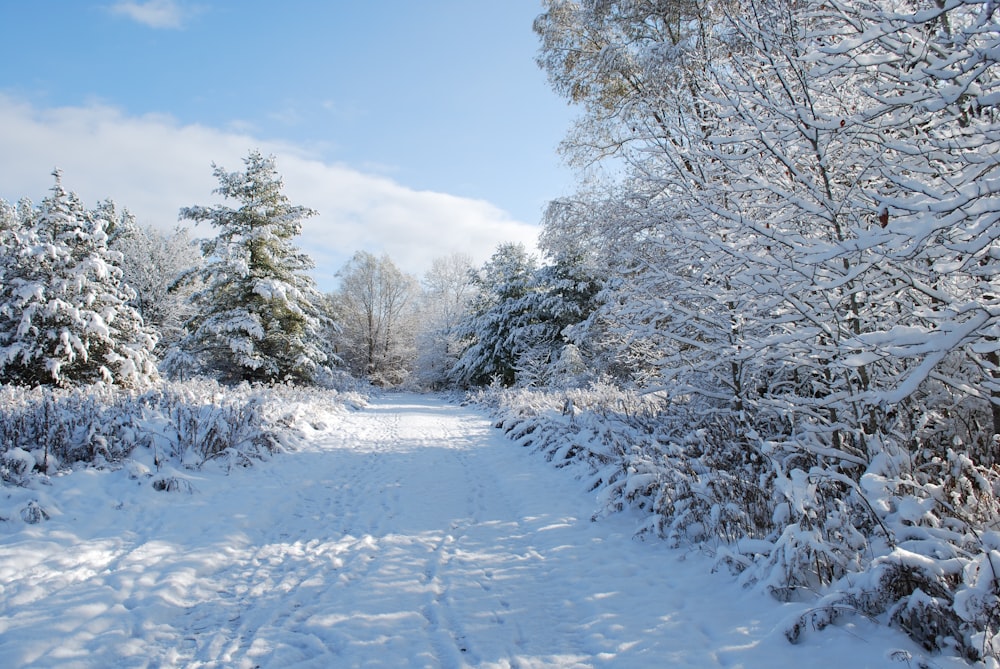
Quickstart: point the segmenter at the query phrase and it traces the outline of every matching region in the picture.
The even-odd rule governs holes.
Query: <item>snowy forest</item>
[[[746,584],[782,599],[815,602],[785,633],[791,643],[849,616],[866,616],[903,631],[929,651],[954,653],[972,661],[1000,661],[1000,14],[997,3],[968,0],[719,0],[547,0],[533,27],[539,38],[538,62],[555,90],[580,112],[560,149],[580,174],[576,191],[548,204],[536,251],[505,242],[478,268],[464,255],[441,257],[422,278],[406,274],[388,257],[360,251],[339,271],[340,288],[324,295],[309,276],[313,261],[294,244],[312,210],[287,200],[276,159],[252,149],[237,172],[214,166],[224,204],[183,208],[179,219],[195,225],[167,233],[147,227],[110,199],[89,209],[54,172],[54,185],[43,201],[0,202],[0,475],[4,486],[29,486],[33,479],[83,465],[115,466],[134,448],[154,443],[182,466],[196,467],[213,458],[241,465],[282,446],[266,403],[318,387],[353,394],[376,388],[450,390],[491,408],[499,429],[555,464],[580,466],[607,514],[629,508],[645,517],[641,535],[703,550]],[[45,519],[36,503],[19,509],[26,523]]]

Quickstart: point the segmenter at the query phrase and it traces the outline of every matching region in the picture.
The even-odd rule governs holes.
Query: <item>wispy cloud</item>
[[[120,0],[109,7],[110,11],[116,15],[123,16],[146,26],[158,29],[180,29],[191,12],[186,10],[175,0],[147,0],[143,2],[135,0]]]
[[[101,105],[46,109],[0,94],[0,197],[11,201],[26,195],[37,202],[51,189],[53,167],[63,169],[63,184],[78,193],[88,207],[107,197],[130,209],[141,222],[165,230],[175,228],[180,207],[212,204],[220,200],[212,192],[218,185],[211,168],[213,161],[231,172],[243,168],[242,160],[253,147],[275,156],[291,202],[315,209],[320,215],[306,220],[299,244],[316,262],[315,276],[323,290],[335,288],[335,274],[357,250],[388,254],[402,270],[419,275],[429,268],[434,258],[457,252],[470,254],[477,263],[486,260],[501,242],[512,241],[534,246],[538,228],[511,218],[509,214],[489,202],[409,188],[392,179],[341,164],[325,163],[298,146],[258,140],[251,133],[180,124],[168,116],[130,116],[115,108]],[[206,226],[194,228],[194,236],[212,236],[215,232]]]

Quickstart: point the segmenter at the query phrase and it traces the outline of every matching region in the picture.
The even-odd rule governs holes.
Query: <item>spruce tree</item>
[[[199,283],[199,289],[191,296],[196,315],[187,322],[188,335],[182,339],[176,352],[169,356],[168,372],[192,371],[212,374],[226,382],[250,382],[310,381],[326,359],[318,342],[325,317],[318,307],[322,299],[307,271],[314,266],[310,258],[292,243],[301,232],[301,221],[317,212],[291,203],[286,196],[272,156],[266,157],[254,150],[244,159],[245,171],[229,173],[213,163],[214,174],[221,184],[214,192],[239,203],[237,209],[223,205],[183,207],[179,217],[197,222],[207,221],[219,231],[215,238],[202,241],[204,265],[183,275],[177,285]]]
[[[455,333],[464,348],[451,372],[452,380],[461,385],[485,385],[495,380],[507,387],[516,383],[521,354],[532,347],[539,315],[533,309],[531,292],[538,290],[534,282],[537,266],[535,257],[529,254],[521,244],[502,243],[479,271],[471,277],[476,291],[465,317],[456,325]]]
[[[109,223],[96,212],[87,211],[75,194],[64,190],[57,170],[51,194],[29,213],[20,207],[17,233],[9,236],[4,275],[0,288],[0,383],[66,386],[102,382],[125,386],[141,386],[157,377],[153,351],[155,336],[146,328],[140,315],[128,304],[134,293],[121,281],[120,256],[108,248],[106,229]]]

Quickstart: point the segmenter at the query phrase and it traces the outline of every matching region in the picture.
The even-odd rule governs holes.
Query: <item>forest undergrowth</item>
[[[731,570],[745,586],[762,590],[782,600],[813,601],[807,613],[788,621],[783,633],[793,643],[848,616],[864,616],[901,630],[928,650],[952,652],[996,667],[1000,641],[1000,602],[998,598],[1000,543],[997,468],[976,462],[973,451],[960,443],[934,444],[931,435],[921,444],[895,443],[886,439],[870,462],[849,468],[797,447],[793,438],[765,440],[737,418],[699,420],[691,408],[647,394],[596,384],[587,389],[549,390],[491,388],[470,395],[470,400],[491,407],[497,426],[518,444],[536,451],[558,467],[572,466],[599,496],[598,516],[630,509],[644,518],[637,532],[712,553],[718,567]]]
[[[266,460],[278,452],[297,448],[305,424],[319,428],[311,423],[318,407],[343,406],[357,408],[365,404],[365,395],[358,390],[337,390],[287,385],[253,385],[245,383],[232,387],[205,378],[178,382],[162,382],[142,392],[100,385],[71,388],[0,386],[0,482],[11,492],[0,509],[0,520],[18,516],[30,524],[47,518],[43,492],[48,479],[83,468],[127,468],[129,476],[165,492],[191,492],[188,473],[212,466],[228,470]]]

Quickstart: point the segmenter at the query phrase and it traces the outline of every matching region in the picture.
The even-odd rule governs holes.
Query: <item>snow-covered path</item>
[[[436,397],[391,394],[364,411],[315,417],[329,428],[313,433],[305,448],[231,475],[195,474],[193,494],[156,492],[121,473],[85,471],[57,479],[48,494],[61,514],[36,526],[0,524],[0,666],[119,667],[761,667],[904,667],[888,657],[893,647],[917,652],[898,634],[863,623],[825,631],[794,647],[783,640],[778,624],[799,609],[739,588],[727,574],[711,574],[708,559],[632,539],[633,520],[624,516],[589,522],[595,503],[578,480],[503,439],[480,410],[453,406]]]

